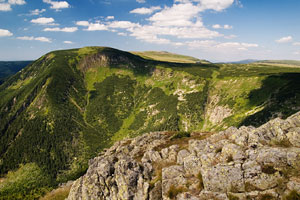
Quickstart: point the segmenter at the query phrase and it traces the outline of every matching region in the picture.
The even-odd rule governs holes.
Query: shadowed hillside
[[[10,78],[0,86],[0,120],[0,173],[3,178],[0,184],[0,199],[31,199],[41,195],[61,183],[76,179],[86,171],[88,160],[96,155],[105,148],[109,147],[119,140],[155,131],[213,131],[222,130],[230,126],[237,126],[244,124],[257,126],[272,118],[279,116],[287,117],[299,110],[299,68],[288,68],[284,67],[247,64],[243,65],[225,64],[214,64],[167,62],[143,57],[115,49],[103,47],[88,47],[84,48],[49,52]],[[25,174],[33,174],[35,181]],[[12,178],[23,174],[21,179]]]

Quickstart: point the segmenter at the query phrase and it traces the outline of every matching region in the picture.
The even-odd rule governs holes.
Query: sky
[[[215,62],[224,62],[248,59],[285,59],[300,60],[300,0],[294,0],[69,0],[63,1],[41,0],[0,0],[0,60],[33,60],[53,50],[78,48],[86,46],[106,46],[128,51],[167,51],[190,56]]]

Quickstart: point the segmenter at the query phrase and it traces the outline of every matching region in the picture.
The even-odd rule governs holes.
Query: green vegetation
[[[167,196],[171,199],[175,199],[177,195],[186,191],[187,190],[183,187],[176,187],[173,185],[171,185],[167,193]]]
[[[144,52],[131,52],[134,54],[142,57],[146,59],[161,61],[169,62],[182,63],[210,63],[207,61],[198,59],[193,57],[181,55],[176,54],[164,51],[146,51]]]
[[[294,191],[291,191],[288,195],[283,198],[285,200],[300,200],[300,195],[297,191],[293,190]]]
[[[33,199],[37,199],[52,188],[47,187],[51,178],[41,170],[36,164],[32,163],[28,163],[28,164],[20,166],[18,170],[10,172],[7,174],[4,180],[1,184],[0,191],[0,199],[6,200],[11,199],[26,199],[30,200]]]
[[[0,61],[0,85],[11,76],[13,75],[25,67],[33,61]]]
[[[178,131],[180,132],[176,132],[173,136],[172,135],[170,139],[172,140],[177,139],[183,138],[186,137],[190,137],[191,136],[190,132]]]
[[[195,132],[221,130],[229,126],[253,125],[258,126],[274,117],[279,116],[287,117],[296,112],[300,105],[300,68],[245,64],[238,65],[228,64],[203,64],[196,61],[182,62],[192,58],[164,53],[164,58],[177,58],[176,63],[170,63],[154,57],[149,60],[133,54],[110,48],[100,47],[87,47],[80,49],[75,49],[50,52],[11,77],[0,86],[0,176],[9,181],[8,173],[15,172],[29,165],[34,165],[45,178],[45,182],[37,182],[27,187],[25,194],[21,189],[16,192],[14,198],[19,199],[40,196],[50,188],[55,188],[59,184],[78,177],[86,172],[88,160],[96,155],[103,149],[124,138],[137,136],[147,132],[160,131],[168,131],[175,134],[166,146],[170,145],[176,142],[182,146],[187,145],[187,137],[199,137],[188,133]],[[12,198],[10,193],[11,189],[2,182],[0,188],[6,188],[2,196],[7,199]],[[16,180],[10,184],[18,187]],[[150,55],[162,56],[162,53]],[[200,139],[207,135],[199,135]],[[224,116],[218,115],[225,112]]]

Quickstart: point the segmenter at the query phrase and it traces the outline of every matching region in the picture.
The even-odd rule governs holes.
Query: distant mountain
[[[300,66],[300,61],[292,60],[260,60],[262,61],[257,61],[256,63],[262,64],[266,64],[273,65],[271,64],[286,66]]]
[[[1,85],[4,81],[6,79],[10,76],[16,73],[32,62],[33,61],[0,61],[0,83]]]
[[[252,59],[248,59],[246,60],[237,61],[233,62],[229,62],[229,63],[236,64],[247,64],[251,63],[258,62],[258,60]]]
[[[201,60],[193,57],[182,55],[180,55],[164,51],[145,51],[143,52],[132,52],[133,54],[138,55],[146,59],[161,61],[169,62],[182,63],[196,63],[209,64],[210,62],[205,60]]]
[[[212,132],[225,129],[231,126],[238,126],[247,125],[258,126],[273,118],[280,116],[285,118],[300,110],[300,69],[283,67],[234,64],[204,64],[196,62],[185,63],[161,61],[161,57],[148,59],[131,53],[105,47],[85,47],[87,48],[53,51],[43,56],[12,76],[0,86],[0,199],[36,199],[57,185],[77,178],[86,172],[88,165],[88,160],[121,139],[132,137],[155,131],[199,131]]]

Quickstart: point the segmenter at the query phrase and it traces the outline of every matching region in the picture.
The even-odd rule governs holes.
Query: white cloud
[[[292,36],[286,36],[288,37],[283,37],[275,41],[278,43],[287,43],[292,41],[293,40]]]
[[[34,41],[35,39],[35,41],[46,42],[51,43],[52,42],[51,39],[44,37],[38,37],[28,36],[25,36],[21,37],[17,37],[17,39],[22,40]]]
[[[221,25],[217,24],[216,24],[212,26],[214,29],[221,29],[222,28]]]
[[[89,22],[87,21],[78,21],[77,20],[76,25],[81,26],[89,26]]]
[[[133,23],[129,21],[114,21],[110,23],[109,26],[111,28],[118,28],[127,29],[137,27],[139,26],[139,24]]]
[[[108,16],[107,15],[106,20],[113,20],[114,18],[114,16]]]
[[[194,2],[199,2],[199,3],[201,10],[206,10],[211,9],[217,11],[221,11],[231,6],[234,2],[234,0],[194,0]]]
[[[217,32],[209,30],[204,27],[159,27],[151,25],[147,25],[145,26],[141,26],[130,29],[127,30],[133,33],[130,35],[133,36],[137,38],[137,39],[144,40],[144,39],[149,42],[148,38],[159,38],[159,36],[173,36],[181,39],[185,38],[186,39],[199,38],[197,39],[208,38],[213,38],[223,36]]]
[[[99,31],[108,30],[107,26],[103,24],[97,23],[93,23],[89,24],[89,25],[87,29],[85,29],[83,30],[90,31]]]
[[[294,55],[300,55],[300,52],[293,52]]]
[[[43,2],[51,5],[51,7],[49,8],[53,9],[57,10],[57,11],[61,9],[68,8],[70,7],[70,4],[66,1],[57,1],[47,0],[43,0]]]
[[[193,24],[192,19],[196,17],[199,12],[199,7],[196,6],[191,3],[187,3],[185,4],[175,4],[171,7],[167,7],[165,8],[161,11],[155,14],[151,17],[149,19],[154,25],[161,26],[188,26]]]
[[[73,44],[73,42],[71,41],[65,41],[62,43],[67,44]]]
[[[102,24],[101,22],[91,23],[87,21],[78,21],[77,20],[76,25],[81,26],[87,27],[88,28],[82,30],[89,31],[101,31],[108,30],[108,28],[106,24]]]
[[[249,49],[247,48],[256,48],[260,46],[257,44],[247,43],[231,42],[227,42],[223,43],[212,40],[195,40],[197,41],[186,42],[186,43],[190,48],[195,49],[200,49],[214,51],[219,51],[223,52],[226,51],[245,51]]]
[[[236,35],[232,34],[233,35],[224,36],[225,39],[233,39],[237,37]]]
[[[151,43],[162,44],[168,44],[177,46],[188,45],[186,41],[173,41],[169,38],[172,37],[179,39],[212,39],[217,37],[232,38],[237,37],[232,35],[226,36],[214,30],[211,30],[205,27],[201,18],[201,13],[205,10],[212,9],[210,10],[221,11],[231,6],[234,2],[234,0],[174,0],[174,4],[171,6],[165,6],[164,8],[156,7],[145,8],[145,7],[132,10],[130,13],[142,14],[152,14],[147,20],[149,22],[143,25],[142,25],[128,21],[122,21],[102,22],[93,23],[86,21],[79,21],[75,23],[78,25],[88,27],[83,30],[105,30],[115,32],[117,31],[119,35],[128,35],[134,37],[139,40]],[[233,26],[227,25],[219,26],[224,29],[229,29]],[[159,11],[154,14],[151,13],[155,11]],[[246,48],[244,44],[241,48]],[[121,31],[120,29],[125,29]]]
[[[53,18],[49,18],[41,17],[42,18],[32,19],[31,22],[34,23],[44,25],[48,25],[54,22],[55,20]]]
[[[130,13],[141,14],[151,14],[156,11],[159,10],[161,10],[161,7],[159,6],[152,6],[154,7],[147,8],[143,7],[141,8],[137,8],[131,11],[130,12]]]
[[[229,25],[224,25],[224,29],[232,29],[233,27]]]
[[[42,10],[36,9],[35,10],[31,10],[29,14],[30,15],[39,15],[47,10],[45,9],[40,9]]]
[[[0,3],[0,11],[11,11],[12,10],[10,4],[4,3]]]
[[[14,35],[8,30],[2,29],[1,29],[0,30],[0,37],[6,37]]]
[[[22,5],[26,4],[26,1],[24,0],[8,0],[7,2],[3,0],[1,0],[0,3],[0,11],[10,11],[12,10],[11,5]]]
[[[146,0],[136,0],[136,2],[141,3],[146,3]]]
[[[296,46],[300,46],[300,42],[294,42],[293,45]]]
[[[212,26],[214,29],[223,29],[221,28],[226,29],[232,29],[233,27],[229,25],[225,24],[227,25],[222,26],[218,24],[216,24]]]
[[[116,34],[119,34],[117,35],[123,36],[127,36],[127,33],[121,32],[120,32]]]
[[[8,3],[12,5],[22,5],[26,4],[25,0],[8,0]]]
[[[42,31],[58,32],[75,32],[79,29],[76,27],[70,27],[60,28],[56,27],[54,28],[46,28]]]
[[[210,10],[220,11],[224,10],[231,6],[235,1],[236,0],[175,0],[175,2],[184,3],[192,3],[190,2],[198,3],[200,10],[202,11],[212,9]]]

